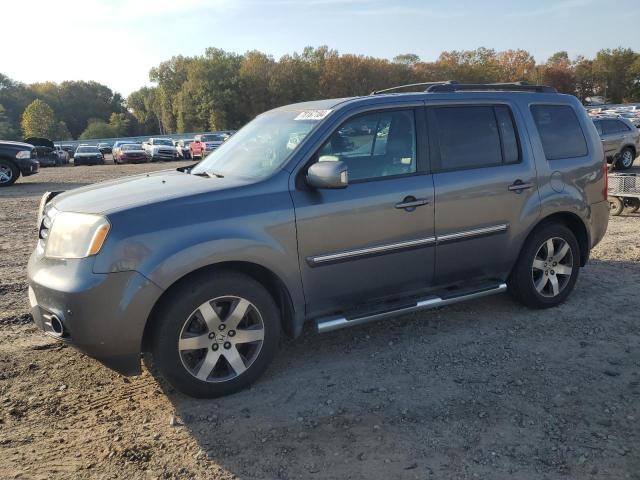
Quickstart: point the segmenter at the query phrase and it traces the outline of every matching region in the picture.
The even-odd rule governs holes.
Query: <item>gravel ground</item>
[[[566,304],[547,311],[526,310],[503,295],[320,336],[307,329],[297,341],[284,340],[276,360],[266,374],[249,390],[214,401],[193,400],[177,393],[145,371],[141,377],[123,378],[83,355],[44,336],[29,322],[25,265],[35,242],[37,205],[42,191],[77,187],[84,184],[174,165],[140,165],[49,168],[0,192],[0,478],[88,478],[397,479],[640,479],[640,214],[612,218],[607,236],[592,253],[592,261],[582,272],[575,291]]]

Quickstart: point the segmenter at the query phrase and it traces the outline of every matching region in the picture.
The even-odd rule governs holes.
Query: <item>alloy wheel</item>
[[[13,177],[13,172],[11,168],[9,166],[5,165],[0,165],[0,183],[7,183],[11,181]]]
[[[628,168],[632,166],[634,161],[633,155],[631,151],[629,150],[625,150],[622,155],[622,165],[626,168]]]
[[[211,382],[223,382],[231,380],[241,375],[251,366],[258,356],[263,345],[265,332],[263,319],[257,308],[246,299],[235,296],[224,296],[207,301],[198,307],[186,320],[181,330],[177,344],[183,366],[191,375],[202,381]]]
[[[558,237],[554,237],[545,241],[538,249],[533,261],[532,268],[532,280],[536,290],[539,294],[545,297],[554,297],[558,295],[562,292],[569,282],[574,268],[574,261],[572,249],[567,241]]]

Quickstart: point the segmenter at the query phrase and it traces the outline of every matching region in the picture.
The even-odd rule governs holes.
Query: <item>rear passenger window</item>
[[[599,121],[594,121],[594,124],[599,135],[603,135],[603,131],[601,122]]]
[[[434,155],[434,162],[436,170],[451,170],[477,168],[501,165],[507,163],[516,163],[520,161],[520,151],[516,131],[510,109],[505,106],[456,106],[430,108],[431,123],[435,129],[439,146],[439,155]]]
[[[545,156],[549,160],[580,157],[588,154],[586,141],[577,117],[572,107],[561,105],[533,105],[530,109],[539,132]]]
[[[611,134],[624,133],[630,131],[630,128],[622,122],[615,120],[603,120],[604,134]]]

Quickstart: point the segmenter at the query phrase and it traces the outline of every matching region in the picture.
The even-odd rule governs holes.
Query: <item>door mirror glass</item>
[[[307,182],[311,187],[321,189],[339,189],[348,187],[348,169],[345,163],[332,156],[321,156],[319,161],[310,166],[307,173]]]

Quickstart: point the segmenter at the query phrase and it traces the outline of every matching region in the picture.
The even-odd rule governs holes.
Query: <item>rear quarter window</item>
[[[580,157],[588,154],[587,143],[577,116],[572,107],[564,105],[532,105],[530,109],[539,133],[546,158],[551,160]]]

